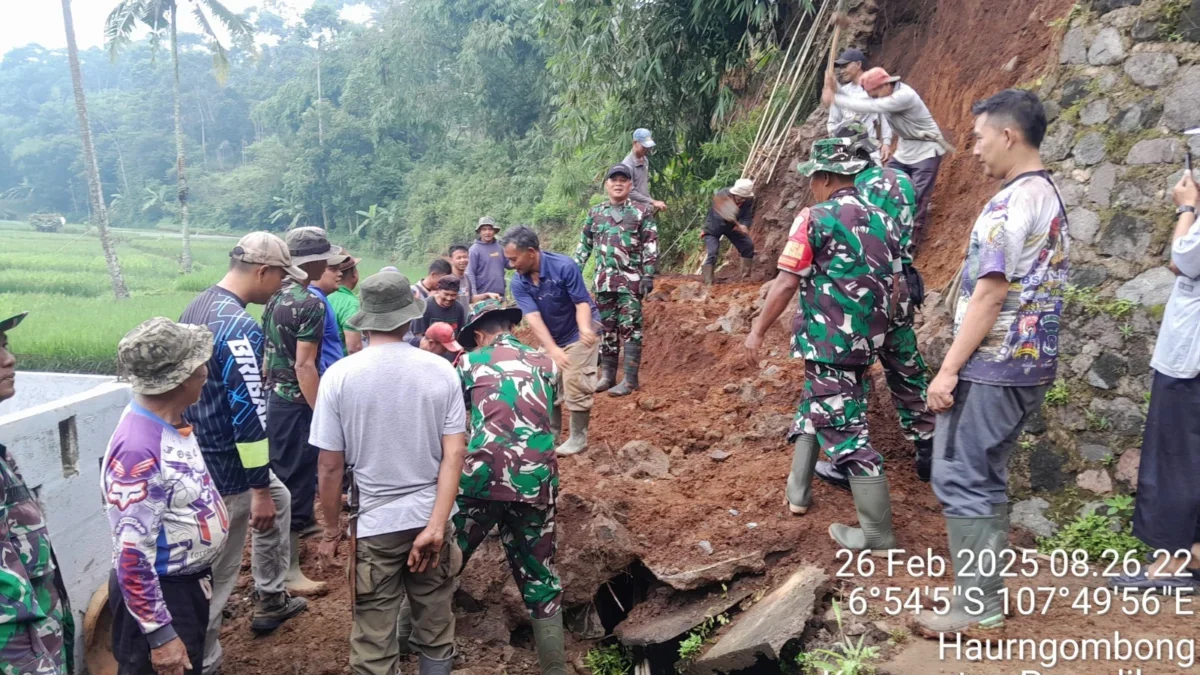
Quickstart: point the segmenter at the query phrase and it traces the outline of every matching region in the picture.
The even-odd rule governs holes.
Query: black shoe
[[[929,439],[915,442],[916,454],[915,461],[916,471],[920,480],[927,483],[930,482],[933,456],[933,440]]]
[[[836,487],[849,491],[850,489],[850,483],[848,477],[841,471],[831,463],[826,461],[818,461],[815,468],[815,473],[818,478]]]

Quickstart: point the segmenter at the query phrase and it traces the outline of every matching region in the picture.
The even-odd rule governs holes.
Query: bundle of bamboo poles
[[[761,186],[770,183],[788,140],[789,134],[801,110],[809,108],[812,97],[819,95],[823,73],[828,66],[822,57],[824,50],[817,46],[827,44],[833,23],[827,19],[832,5],[838,5],[837,0],[824,0],[815,14],[809,9],[798,21],[782,61],[754,141],[743,168],[742,177],[755,179]],[[802,31],[805,35],[799,51],[793,51]]]

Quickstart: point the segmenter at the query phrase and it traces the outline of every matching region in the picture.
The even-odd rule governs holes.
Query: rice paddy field
[[[115,301],[98,238],[78,226],[69,226],[63,233],[38,233],[25,223],[0,222],[0,316],[5,317],[23,311],[31,312],[19,328],[8,334],[10,350],[18,357],[18,370],[114,374],[116,345],[128,330],[154,315],[176,319],[192,298],[221,278],[229,266],[228,252],[236,242],[236,237],[197,235],[192,238],[193,272],[187,275],[180,274],[179,258],[181,245],[178,233],[143,231],[116,231],[118,255],[132,299]],[[415,268],[351,250],[361,261],[364,276],[388,264],[396,265],[414,280],[424,274]],[[250,313],[260,317],[261,307],[250,307]]]

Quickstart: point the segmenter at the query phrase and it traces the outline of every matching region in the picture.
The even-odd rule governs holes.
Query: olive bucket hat
[[[414,297],[409,279],[399,272],[382,271],[366,278],[358,287],[361,299],[360,310],[347,321],[348,325],[356,331],[361,332],[368,331],[389,332],[423,316],[427,304],[424,300]]]
[[[855,144],[852,138],[827,138],[818,140],[813,143],[809,160],[797,166],[797,170],[802,176],[810,177],[817,172],[824,172],[842,175],[856,175],[868,167],[868,162],[857,157],[855,153]]]
[[[120,371],[129,381],[134,392],[146,395],[154,395],[166,393],[181,385],[202,365],[209,360],[213,352],[213,336],[206,326],[176,323],[165,317],[154,317],[142,323],[127,333],[118,344],[118,363]]]
[[[518,307],[505,307],[501,300],[489,298],[476,303],[472,305],[467,323],[459,330],[458,342],[467,352],[476,349],[475,330],[476,324],[483,319],[496,313],[502,313],[515,325],[521,323],[523,312]]]

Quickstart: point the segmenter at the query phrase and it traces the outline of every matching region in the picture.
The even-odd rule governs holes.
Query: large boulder
[[[1127,165],[1169,164],[1182,162],[1184,153],[1184,145],[1176,138],[1160,138],[1139,141],[1130,150],[1125,160]]]
[[[1093,132],[1084,135],[1075,146],[1073,153],[1077,163],[1083,166],[1092,166],[1103,162],[1106,156],[1106,143],[1103,134]]]
[[[1095,212],[1082,208],[1075,208],[1068,213],[1069,235],[1073,240],[1086,244],[1092,244],[1100,227],[1100,218]]]
[[[1068,30],[1063,39],[1059,59],[1061,65],[1083,65],[1087,63],[1088,47],[1088,37],[1084,28],[1080,26]]]
[[[1108,99],[1101,98],[1090,102],[1081,110],[1079,118],[1081,123],[1088,126],[1101,124],[1109,120],[1111,115]]]
[[[1088,54],[1088,63],[1094,66],[1114,65],[1120,63],[1126,57],[1126,50],[1120,32],[1114,27],[1105,27],[1099,31],[1089,47]]]
[[[1156,267],[1148,270],[1122,285],[1116,292],[1118,299],[1128,300],[1140,305],[1151,306],[1164,305],[1167,301],[1176,282],[1176,277],[1171,271],[1164,267]]]
[[[1200,125],[1200,76],[1200,65],[1192,65],[1182,72],[1165,91],[1162,123],[1173,130],[1179,131]]]
[[[1066,122],[1060,122],[1044,139],[1041,149],[1043,158],[1047,161],[1055,162],[1065,160],[1070,154],[1074,144],[1075,128]]]
[[[1098,204],[1103,207],[1109,207],[1111,200],[1111,194],[1116,182],[1118,167],[1110,162],[1098,167],[1093,171],[1087,194],[1089,200]]]
[[[1149,224],[1125,212],[1117,212],[1111,219],[1100,238],[1099,249],[1102,254],[1112,256],[1124,260],[1136,260],[1145,255],[1152,239],[1152,230]]]
[[[1134,82],[1140,86],[1151,88],[1156,88],[1170,82],[1179,67],[1178,60],[1173,54],[1165,53],[1150,52],[1134,54],[1124,63],[1124,71]]]

